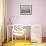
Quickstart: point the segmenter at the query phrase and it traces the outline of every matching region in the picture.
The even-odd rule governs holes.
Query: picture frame
[[[20,15],[32,15],[32,5],[20,5]]]

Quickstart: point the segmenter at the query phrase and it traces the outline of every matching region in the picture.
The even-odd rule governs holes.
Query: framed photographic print
[[[20,5],[20,15],[32,15],[32,5]]]

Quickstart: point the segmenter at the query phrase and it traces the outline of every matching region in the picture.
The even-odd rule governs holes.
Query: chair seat
[[[13,31],[13,35],[20,36],[24,35],[24,31]]]

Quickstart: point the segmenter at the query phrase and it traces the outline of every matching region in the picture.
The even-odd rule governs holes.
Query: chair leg
[[[3,46],[5,44],[2,42],[1,46]]]
[[[15,43],[16,41],[16,35],[15,37]]]

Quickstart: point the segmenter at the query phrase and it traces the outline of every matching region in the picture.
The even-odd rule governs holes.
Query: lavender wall
[[[42,25],[43,37],[46,36],[46,0],[7,0],[7,16],[8,16],[7,19],[8,19],[8,24],[11,24],[12,21],[12,24],[39,24]],[[32,5],[32,15],[29,15],[27,16],[27,15],[20,15],[20,5]],[[12,20],[9,20],[9,18]],[[8,18],[8,17],[10,17]]]

